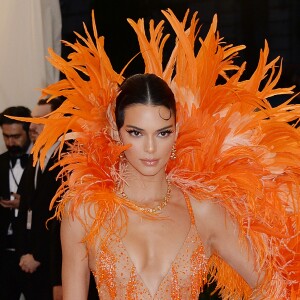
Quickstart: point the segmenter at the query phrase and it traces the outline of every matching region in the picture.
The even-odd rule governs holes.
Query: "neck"
[[[165,196],[167,191],[167,182],[165,173],[153,176],[131,175],[126,178],[123,190],[126,194],[128,198],[139,203],[145,203],[143,204],[161,202]]]

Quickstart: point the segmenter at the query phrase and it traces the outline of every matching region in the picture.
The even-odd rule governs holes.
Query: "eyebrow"
[[[22,135],[20,134],[7,134],[3,133],[3,136],[9,138],[17,138],[18,137]]]
[[[133,125],[126,125],[127,128],[131,128],[139,131],[144,131],[144,129],[138,127]],[[169,125],[169,126],[164,127],[157,130],[155,131],[158,132],[163,131],[167,129],[169,129],[173,127],[173,125]]]

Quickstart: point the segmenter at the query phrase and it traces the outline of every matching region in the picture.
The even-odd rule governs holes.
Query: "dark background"
[[[289,86],[296,83],[298,91],[300,86],[300,0],[294,0],[182,0],[117,0],[113,1],[93,0],[60,0],[61,6],[63,23],[62,38],[69,41],[74,42],[75,38],[74,31],[84,34],[82,23],[84,21],[90,30],[91,26],[91,10],[94,8],[98,33],[105,36],[105,48],[116,71],[120,71],[125,65],[138,51],[137,39],[133,30],[126,19],[131,18],[136,21],[140,18],[144,18],[146,25],[151,18],[157,21],[163,20],[162,9],[171,8],[179,19],[182,19],[188,7],[193,12],[198,10],[199,24],[203,24],[199,35],[204,36],[216,12],[218,16],[218,29],[226,42],[233,45],[244,44],[248,47],[241,52],[240,62],[247,60],[245,77],[250,76],[257,64],[259,56],[259,50],[264,47],[264,41],[267,40],[270,48],[270,60],[278,56],[283,57],[283,73],[280,86]],[[125,75],[144,71],[141,58],[136,58],[127,70]],[[68,57],[68,49],[64,48],[62,56]],[[171,32],[166,21],[165,30]],[[171,38],[165,49],[171,46]]]

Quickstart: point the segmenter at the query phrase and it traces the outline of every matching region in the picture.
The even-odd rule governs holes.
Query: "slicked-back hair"
[[[174,115],[176,121],[176,104],[174,95],[172,91],[168,85],[164,80],[157,76],[153,74],[136,74],[124,80],[120,87],[120,91],[116,99],[116,106],[115,110],[116,124],[119,131],[122,127],[124,123],[125,109],[131,106],[136,104],[140,104],[156,106],[164,106],[170,110],[170,117]]]
[[[57,97],[55,98],[54,98],[50,101],[48,103],[48,98],[44,98],[39,100],[37,104],[38,105],[44,105],[49,104],[51,108],[51,112],[54,111],[61,106],[61,105],[65,100],[65,98],[63,97]]]

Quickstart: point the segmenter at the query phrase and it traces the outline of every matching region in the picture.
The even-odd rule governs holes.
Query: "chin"
[[[137,173],[143,176],[154,176],[161,173],[162,172],[164,172],[165,168],[165,164],[161,161],[157,164],[154,166],[147,166],[140,162],[130,163],[130,162],[127,158],[127,162],[129,169],[128,168],[129,173],[133,172],[134,173],[132,174]]]
[[[160,167],[145,167],[137,169],[138,172],[144,176],[154,176],[160,173],[163,169]]]

